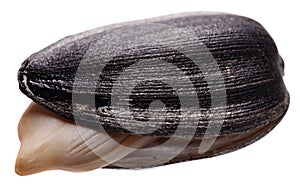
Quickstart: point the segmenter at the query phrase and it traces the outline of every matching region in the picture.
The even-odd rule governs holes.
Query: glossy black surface
[[[89,62],[84,75],[78,77],[81,83],[77,88],[73,89],[74,78],[79,65],[86,55],[91,46],[105,35],[116,29],[124,28],[134,23],[118,24],[89,31],[76,35],[68,37],[34,54],[25,60],[18,73],[19,86],[21,91],[37,103],[60,115],[69,119],[74,119],[72,105],[85,106],[80,108],[82,111],[78,117],[81,123],[96,130],[100,123],[106,129],[130,133],[134,132],[135,127],[130,131],[124,129],[118,124],[109,108],[111,100],[111,91],[115,81],[124,70],[133,64],[145,59],[160,59],[173,64],[185,73],[196,88],[200,109],[195,115],[200,118],[195,137],[203,137],[206,129],[211,111],[211,94],[203,74],[188,57],[178,51],[176,47],[181,48],[187,47],[196,42],[176,42],[175,48],[171,49],[160,45],[138,46],[124,51],[119,55],[111,60],[103,69],[102,74],[92,74],[99,67],[99,63]],[[219,135],[242,132],[262,126],[273,120],[282,116],[288,108],[289,97],[282,78],[283,72],[283,61],[278,53],[275,43],[266,30],[258,23],[248,18],[227,14],[212,14],[194,13],[192,14],[182,14],[146,20],[142,22],[157,22],[181,28],[188,28],[193,30],[197,36],[199,41],[204,44],[216,60],[225,82],[227,100],[224,124]],[[181,108],[179,99],[174,90],[163,82],[155,81],[140,83],[130,97],[130,112],[124,114],[124,121],[127,121],[126,117],[133,114],[138,121],[149,121],[149,114],[147,110],[151,102],[155,100],[161,100],[165,105],[168,116],[162,124],[161,128],[149,134],[153,136],[170,137],[176,129],[179,123],[185,123],[185,128],[181,135],[190,134],[189,122],[180,122]],[[95,95],[97,111],[97,118],[95,115],[94,106],[86,105],[89,101],[89,95]],[[82,99],[79,103],[72,104],[72,94],[79,94]],[[149,66],[142,66],[137,72],[151,73]],[[131,30],[143,30],[138,27],[140,20],[135,28],[131,26]],[[97,77],[97,85],[89,84]],[[129,77],[127,81],[137,81]],[[216,90],[219,82],[215,82]],[[199,52],[200,63],[202,58]],[[210,67],[208,62],[205,67]]]

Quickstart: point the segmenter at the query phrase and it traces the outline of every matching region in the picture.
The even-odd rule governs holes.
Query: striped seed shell
[[[32,55],[24,61],[18,73],[18,78],[20,90],[35,102],[55,113],[67,119],[76,120],[81,124],[97,130],[101,126],[106,130],[131,134],[139,134],[165,138],[171,137],[175,133],[180,138],[190,134],[196,138],[203,138],[211,130],[206,130],[210,122],[218,121],[222,125],[219,131],[211,131],[210,136],[224,136],[232,134],[248,133],[252,130],[271,124],[267,131],[272,129],[283,116],[289,105],[289,96],[282,79],[284,64],[273,40],[266,30],[257,22],[245,17],[222,13],[185,13],[133,22],[123,23],[102,27],[65,38]],[[187,77],[188,81],[184,81],[170,70],[163,68],[156,69],[165,62],[170,63]],[[225,93],[225,102],[213,103],[213,90]],[[194,90],[198,99],[196,109],[183,103],[182,98],[190,104],[189,100]],[[222,78],[216,78],[215,67],[212,62],[211,57],[215,61]],[[194,39],[184,38],[184,31],[192,31]],[[168,81],[173,82],[174,77],[180,80],[176,82],[177,88],[172,87]],[[150,121],[152,112],[159,114],[154,121]],[[154,106],[153,111],[149,110],[153,101],[161,101]],[[197,119],[196,129],[193,128],[194,124],[190,119]],[[195,46],[202,46],[201,52],[197,52]],[[144,74],[151,79],[138,79]],[[183,93],[183,97],[177,96],[178,89]],[[176,129],[183,124],[183,129],[177,133]],[[113,99],[117,99],[116,106],[112,107]],[[123,84],[116,84],[121,76]],[[194,62],[201,63],[201,70]],[[156,130],[151,129],[158,124],[160,125]],[[134,44],[142,40],[146,43]],[[110,59],[96,60],[101,57]],[[207,58],[206,53],[213,56]],[[126,72],[131,75],[121,75]],[[191,82],[192,87],[185,82]],[[146,63],[142,61],[154,61]]]

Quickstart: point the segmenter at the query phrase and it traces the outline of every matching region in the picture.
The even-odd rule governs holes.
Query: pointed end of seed
[[[19,176],[28,175],[48,170],[53,170],[58,169],[76,172],[88,171],[106,166],[119,160],[143,146],[152,141],[152,138],[136,136],[132,136],[116,133],[112,134],[113,138],[109,135],[95,130],[77,126],[74,123],[62,118],[38,105],[34,103],[32,103],[23,114],[18,126],[18,133],[21,144],[15,167],[15,171]],[[130,147],[130,148],[123,147],[123,144]],[[114,141],[116,140],[120,141],[120,143]]]
[[[63,145],[63,137],[58,134],[59,129],[63,124],[60,119],[55,118],[55,115],[40,106],[36,104],[32,103],[27,109],[24,113],[19,123],[18,128],[18,133],[21,144],[18,155],[16,161],[15,167],[15,171],[17,174],[22,176],[37,173],[48,170],[56,169],[62,155],[64,151],[58,146]],[[54,130],[49,128],[54,125]]]
[[[49,168],[52,166],[49,164],[43,164],[45,165],[40,164],[44,161],[39,160],[35,160],[29,159],[28,158],[23,156],[24,155],[18,155],[15,166],[15,170],[16,174],[20,175],[21,176],[25,176],[37,173],[48,170],[51,170],[47,168]]]

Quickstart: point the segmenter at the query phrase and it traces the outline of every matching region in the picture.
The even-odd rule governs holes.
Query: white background
[[[0,38],[0,75],[1,101],[0,110],[1,114],[0,143],[0,191],[81,191],[85,192],[98,191],[227,191],[300,191],[300,160],[299,151],[300,141],[299,116],[300,112],[299,100],[300,92],[298,80],[300,76],[299,59],[299,42],[300,31],[298,19],[300,15],[296,1],[270,1],[254,0],[240,1],[222,0],[218,1],[208,0],[204,1],[196,0],[169,0],[156,0],[148,1],[140,0],[80,1],[34,1],[30,0],[22,1],[1,1],[0,8],[1,33]],[[265,137],[252,145],[229,154],[213,158],[177,164],[156,168],[136,171],[100,169],[84,173],[72,173],[61,171],[51,171],[24,177],[17,176],[14,171],[14,165],[18,150],[19,144],[17,133],[18,120],[30,101],[27,97],[18,90],[17,71],[21,63],[26,57],[65,36],[103,25],[118,22],[139,19],[186,11],[218,11],[238,14],[253,18],[263,24],[275,41],[286,65],[284,79],[291,96],[290,108],[286,116],[278,126]]]

